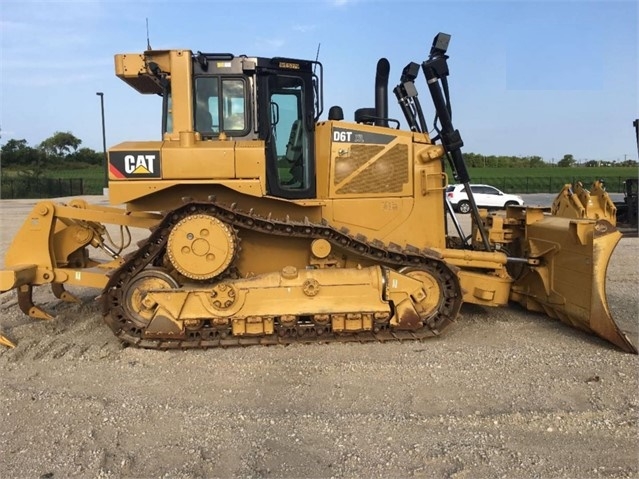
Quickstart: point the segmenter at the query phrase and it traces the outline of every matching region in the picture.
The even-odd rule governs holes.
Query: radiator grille
[[[409,177],[408,162],[408,146],[404,144],[399,144],[394,146],[345,184],[336,190],[338,194],[388,193],[401,192],[404,184],[408,182]],[[365,146],[353,145],[351,149],[351,156],[347,159],[336,162],[335,183],[338,184],[338,170],[342,180],[365,163],[382,148],[375,146]],[[348,165],[342,165],[342,161]]]

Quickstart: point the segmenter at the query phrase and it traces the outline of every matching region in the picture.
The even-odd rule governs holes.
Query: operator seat
[[[208,100],[204,97],[198,95],[195,107],[195,130],[201,133],[210,133],[213,129],[213,125],[212,116],[209,110]]]
[[[286,149],[285,158],[291,164],[290,171],[292,178],[284,184],[289,185],[295,185],[301,187],[303,186],[303,123],[298,119],[293,122]]]
[[[212,116],[209,111],[198,107],[196,113],[196,125],[195,130],[201,133],[208,133],[212,131],[213,127]]]
[[[287,160],[293,164],[296,162],[301,161],[302,151],[302,122],[298,119],[293,122],[290,133],[285,155]]]

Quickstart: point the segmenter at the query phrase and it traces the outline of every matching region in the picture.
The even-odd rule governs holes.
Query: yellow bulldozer
[[[0,291],[16,289],[20,309],[33,318],[50,319],[51,315],[32,302],[33,286],[49,285],[60,300],[75,301],[64,285],[99,288],[104,320],[121,341],[138,347],[162,349],[304,342],[404,340],[440,335],[458,316],[462,302],[497,308],[514,302],[605,338],[626,352],[638,351],[612,319],[606,302],[605,277],[609,259],[621,235],[609,220],[550,215],[544,208],[519,206],[493,213],[478,209],[471,192],[472,234],[466,238],[445,196],[448,163],[458,184],[471,182],[461,153],[462,137],[452,124],[448,85],[448,34],[437,34],[426,62],[407,64],[393,92],[409,127],[403,130],[388,114],[389,61],[382,59],[377,64],[374,107],[355,110],[354,121],[346,121],[341,107],[331,107],[323,121],[323,67],[318,61],[213,54],[180,50],[155,50],[115,56],[115,74],[138,92],[162,97],[162,137],[160,141],[124,142],[108,149],[109,199],[112,206],[97,206],[77,199],[64,204],[46,200],[36,204],[10,246],[0,276]],[[430,137],[414,81],[422,70],[436,111],[435,136]],[[114,245],[108,228],[140,228],[150,231],[129,253]]]

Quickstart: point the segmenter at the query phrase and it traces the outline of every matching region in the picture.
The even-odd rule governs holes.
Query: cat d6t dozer
[[[470,179],[461,154],[462,139],[451,123],[446,52],[449,35],[438,34],[426,62],[407,64],[394,91],[409,128],[403,130],[388,114],[388,60],[378,61],[375,85],[375,107],[357,109],[353,121],[345,121],[341,107],[330,107],[326,120],[319,120],[323,111],[322,66],[318,61],[195,53],[184,49],[115,55],[116,75],[142,94],[158,94],[163,100],[162,141],[120,143],[109,150],[109,202],[126,208],[94,206],[78,200],[65,204],[46,201],[36,205],[8,251],[0,280],[1,290],[17,289],[19,308],[36,319],[52,317],[32,301],[32,286],[49,284],[61,300],[74,301],[63,285],[100,287],[104,319],[121,341],[145,348],[187,348],[322,341],[378,341],[438,336],[458,315],[463,302],[495,307],[514,301],[608,340],[627,352],[637,351],[609,315],[604,288],[607,265],[620,235],[608,221],[550,216],[541,208],[511,207],[499,215],[479,211],[471,195],[473,233],[468,241],[443,194],[448,183],[444,161],[449,162],[457,182],[468,184]],[[430,138],[414,82],[421,70],[425,76],[437,117],[437,137]],[[113,227],[149,229],[135,249],[112,245]]]

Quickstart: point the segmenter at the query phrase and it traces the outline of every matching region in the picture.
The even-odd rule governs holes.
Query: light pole
[[[103,144],[104,166],[104,188],[108,188],[108,165],[106,145],[105,125],[104,104],[104,92],[96,92],[96,95],[100,97],[101,111],[102,136]]]
[[[638,161],[639,159],[639,119],[635,119],[633,122],[633,126],[634,126],[636,133],[637,149],[638,157]]]

